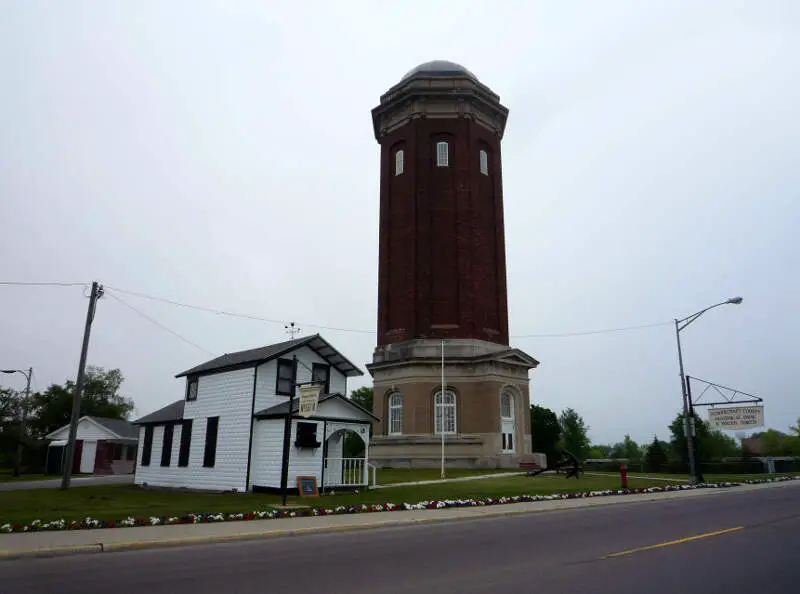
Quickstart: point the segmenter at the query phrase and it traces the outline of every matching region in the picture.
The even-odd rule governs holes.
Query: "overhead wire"
[[[106,292],[106,295],[120,303],[120,304],[136,313],[158,327],[208,355],[214,357],[218,355],[193,342],[180,334],[154,319],[135,307],[129,304],[116,295]]]

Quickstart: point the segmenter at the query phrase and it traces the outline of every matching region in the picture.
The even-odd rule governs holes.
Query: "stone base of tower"
[[[538,361],[518,349],[481,340],[467,339],[449,339],[444,343],[444,380],[446,389],[455,393],[456,432],[445,436],[445,466],[455,468],[518,468],[521,462],[543,463],[541,454],[533,454],[531,448],[529,371],[538,365]],[[370,452],[370,462],[380,467],[440,467],[442,453],[441,436],[435,432],[435,396],[442,388],[442,344],[440,340],[418,339],[377,348],[371,364],[367,365],[374,382],[373,412],[380,420],[374,423]],[[501,397],[510,398],[511,415],[501,413]],[[402,408],[402,420],[398,420],[398,409]],[[393,400],[394,406],[390,411],[391,395],[396,395]]]

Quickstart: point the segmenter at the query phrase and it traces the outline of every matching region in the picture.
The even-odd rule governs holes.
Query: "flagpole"
[[[441,345],[441,399],[439,411],[440,415],[441,450],[441,478],[445,479],[445,434],[444,427],[445,429],[444,418],[445,386],[444,363],[444,350],[445,342],[442,338]]]

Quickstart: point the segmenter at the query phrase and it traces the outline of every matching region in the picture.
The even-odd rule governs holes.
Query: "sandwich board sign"
[[[758,405],[754,406],[747,406],[716,408],[709,408],[708,424],[713,428],[723,430],[740,430],[763,427],[764,425],[764,409],[763,405]]]
[[[320,393],[322,388],[321,384],[307,384],[309,385],[300,386],[299,405],[299,415],[304,418],[308,418],[314,415],[317,411]]]

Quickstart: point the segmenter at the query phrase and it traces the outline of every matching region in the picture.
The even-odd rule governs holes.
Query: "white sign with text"
[[[717,408],[713,408],[709,409],[708,423],[713,428],[723,430],[739,430],[764,427],[764,408],[762,404],[756,406],[748,406]]]
[[[314,384],[312,385],[304,385],[299,388],[299,415],[305,418],[308,418],[314,415],[317,411],[320,393],[322,386],[319,384]]]

